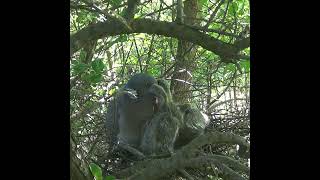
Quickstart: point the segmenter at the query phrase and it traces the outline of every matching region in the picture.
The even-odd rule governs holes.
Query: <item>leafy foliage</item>
[[[103,177],[101,168],[97,165],[93,163],[91,163],[90,166],[91,173],[92,173],[95,179],[96,180],[113,180],[116,178],[113,176],[107,176]]]
[[[90,169],[96,180],[102,180],[103,179],[102,175],[102,171],[100,167],[93,163],[90,164]]]

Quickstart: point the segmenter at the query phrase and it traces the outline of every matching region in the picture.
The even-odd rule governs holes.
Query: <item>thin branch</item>
[[[141,59],[139,51],[137,46],[135,37],[133,35],[133,39],[136,51],[138,60],[139,68],[140,68],[140,72],[143,72],[142,64],[141,63],[142,59]]]
[[[208,28],[210,24],[213,20],[213,19],[216,15],[216,14],[222,5],[225,1],[226,0],[220,0],[219,4],[217,6],[213,12],[210,16],[208,20],[206,26],[205,24],[204,29],[208,29]]]
[[[236,77],[237,71],[235,70],[233,75],[231,79],[227,85],[227,86],[223,91],[223,92],[218,95],[214,100],[209,103],[209,107],[214,103],[217,101],[218,101],[218,100],[229,88],[231,84]]]
[[[151,59],[151,55],[153,47],[154,39],[154,35],[153,33],[151,40],[151,42],[149,48],[148,55],[147,53],[146,65],[144,69],[145,73],[147,71],[150,59]]]
[[[229,32],[213,29],[209,29],[204,26],[204,27],[192,25],[185,25],[196,30],[198,30],[206,32],[212,32],[216,33],[220,35],[224,35],[232,37],[238,38],[241,36],[231,33],[227,33]]]
[[[154,37],[155,35],[153,34],[151,39],[151,43],[150,44],[148,53],[147,57],[146,64],[144,71],[146,72],[148,68],[149,62],[151,58],[152,48],[153,50]],[[161,15],[161,14],[159,11],[157,18],[157,20],[159,20]],[[161,9],[163,4],[162,0],[159,8],[160,9]]]
[[[182,169],[178,171],[181,173],[185,178],[186,176],[186,179],[190,180],[194,180],[194,179],[189,173],[184,170],[183,171]]]
[[[245,98],[237,98],[235,99],[229,99],[225,101],[220,102],[209,107],[209,110],[215,109],[215,108],[224,104],[230,102],[237,100],[248,100]]]
[[[164,8],[160,8],[157,10],[153,12],[143,15],[142,15],[141,19],[142,18],[153,15],[156,13],[161,12],[165,10],[170,9],[178,3],[175,3],[171,5]]]

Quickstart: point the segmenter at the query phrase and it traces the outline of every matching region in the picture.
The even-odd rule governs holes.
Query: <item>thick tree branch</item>
[[[242,47],[247,47],[245,46],[250,47],[246,45],[250,44],[250,37],[246,37],[248,38],[245,38],[235,42],[235,44],[236,48],[241,49],[245,49]]]
[[[212,143],[215,144],[221,143],[234,144],[238,144],[241,146],[249,147],[249,144],[242,137],[232,134],[228,133],[214,132],[210,132],[196,138],[187,145],[168,158],[149,160],[141,162],[134,166],[129,168],[122,171],[117,174],[120,178],[124,177],[128,177],[128,174],[135,173],[127,179],[137,179],[141,180],[146,179],[154,179],[155,177],[159,178],[165,175],[172,173],[177,170],[192,166],[198,165],[200,163],[194,163],[195,159],[196,160],[203,163],[212,163],[224,171],[224,175],[229,176],[229,179],[241,179],[238,174],[223,164],[229,165],[233,168],[247,173],[248,170],[235,161],[231,159],[227,159],[222,156],[207,156],[197,157],[198,148],[202,147],[203,145]],[[235,177],[237,178],[230,178]]]
[[[100,22],[96,24],[84,28],[73,35],[71,35],[70,42],[70,54],[71,56],[77,51],[82,48],[85,43],[89,40],[96,40],[108,36],[113,36],[122,34],[141,33],[154,34],[177,38],[178,39],[188,41],[201,46],[205,49],[213,52],[218,55],[223,59],[229,59],[236,58],[239,51],[249,47],[250,38],[247,38],[239,42],[235,45],[229,44],[212,37],[206,34],[193,29],[188,27],[184,25],[180,25],[173,23],[162,21],[158,21],[147,19],[137,19],[133,20],[130,24],[131,29],[127,27],[124,23],[116,20],[111,19],[104,22]]]
[[[210,157],[211,156],[199,156],[201,157],[194,158],[188,161],[187,162],[187,167],[198,167],[202,165],[208,164],[210,163],[214,165],[222,171],[222,173],[218,176],[220,176],[225,180],[246,180],[240,174],[234,171],[218,159]]]
[[[225,180],[246,180],[246,179],[236,172],[231,169],[227,166],[221,163],[217,163],[218,168],[223,171],[222,172],[222,173],[221,177]]]
[[[193,140],[188,145],[184,146],[182,150],[188,153],[192,150],[194,151],[203,146],[204,145],[211,143],[214,144],[224,143],[231,144],[237,144],[246,148],[249,149],[249,145],[244,138],[241,137],[237,135],[230,133],[224,133],[215,131],[213,132],[206,133],[202,135],[201,135]]]
[[[218,160],[219,161],[224,164],[233,169],[239,171],[246,173],[248,176],[250,172],[249,168],[237,161],[229,157],[220,155],[210,155],[208,156],[207,154],[207,157]]]

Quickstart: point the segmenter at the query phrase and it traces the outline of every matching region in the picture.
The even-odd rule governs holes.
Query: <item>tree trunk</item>
[[[197,48],[194,44],[184,41],[180,40],[178,44],[176,63],[171,83],[171,89],[173,92],[174,101],[180,103],[184,103],[188,102],[192,95],[191,88],[192,75],[193,71],[196,67],[195,58]],[[198,25],[199,23],[197,19],[199,13],[199,7],[198,0],[185,0],[184,3],[184,9],[183,7],[184,15],[184,23],[188,25]]]

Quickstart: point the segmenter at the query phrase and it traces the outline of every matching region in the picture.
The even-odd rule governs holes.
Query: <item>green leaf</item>
[[[124,42],[128,41],[128,36],[126,35],[120,35],[120,39],[119,40],[120,42]]]
[[[241,68],[243,68],[247,73],[250,69],[250,61],[249,60],[247,61],[242,61],[239,63]]]
[[[236,67],[234,64],[229,63],[226,67],[226,71],[228,72],[229,71],[234,72]]]
[[[80,51],[79,60],[81,62],[83,62],[84,61],[86,56],[86,52],[84,51]]]
[[[111,88],[113,89],[110,89],[108,93],[110,96],[114,94],[116,92],[116,88]]]
[[[105,180],[114,180],[116,178],[113,176],[107,176],[106,175]]]
[[[200,2],[200,7],[205,6],[203,5],[207,5],[208,1],[209,0],[202,0],[198,1]]]
[[[128,36],[126,35],[120,35],[120,37],[118,37],[115,41],[114,39],[113,43],[125,42],[128,41]]]
[[[97,72],[102,72],[104,70],[105,66],[105,64],[103,63],[101,58],[99,58],[95,59],[94,61],[92,61],[91,65],[94,71]]]
[[[73,70],[75,74],[80,74],[87,70],[89,67],[87,64],[79,62],[78,60],[73,66],[72,69]]]
[[[101,168],[97,165],[93,163],[92,163],[88,166],[90,166],[90,169],[92,173],[96,180],[101,180],[103,179],[102,172]]]
[[[112,6],[119,6],[120,5],[122,0],[111,0],[109,1]]]
[[[231,3],[231,6],[229,6],[229,12],[232,14],[237,13],[238,9],[238,3],[234,1]]]
[[[102,89],[98,89],[97,92],[98,95],[100,96],[104,95],[105,91]]]
[[[93,84],[100,82],[102,79],[102,74],[100,73],[93,72],[89,75],[89,79],[90,83],[94,83]]]

